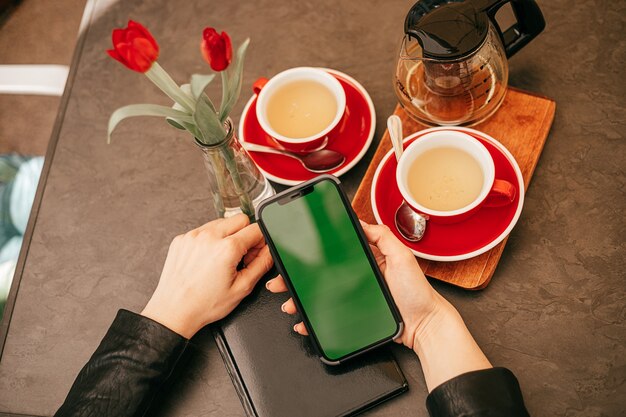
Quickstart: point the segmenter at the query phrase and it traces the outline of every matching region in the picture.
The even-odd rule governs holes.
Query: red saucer
[[[330,69],[324,69],[339,80],[346,93],[346,111],[339,130],[329,135],[330,140],[326,148],[342,153],[346,157],[346,161],[340,166],[328,173],[339,176],[345,173],[357,164],[366,153],[372,141],[374,135],[376,118],[373,104],[366,90],[355,80],[346,74]],[[296,160],[286,156],[251,151],[250,156],[267,178],[278,183],[289,185],[295,185],[320,175],[307,170]],[[256,94],[247,102],[241,117],[239,127],[239,139],[244,142],[248,142],[268,146],[277,147],[276,142],[263,131],[256,116]]]
[[[456,130],[472,135],[487,147],[495,162],[496,176],[517,185],[517,195],[513,203],[503,207],[493,208],[482,208],[467,220],[458,223],[445,225],[428,222],[426,233],[421,241],[413,243],[404,239],[396,229],[394,220],[395,212],[402,200],[395,178],[397,163],[390,150],[380,163],[374,176],[371,192],[372,209],[378,223],[387,225],[398,238],[418,257],[436,261],[459,261],[479,255],[493,248],[507,236],[515,225],[521,213],[524,197],[524,184],[521,172],[514,158],[506,148],[496,140],[481,132],[472,129],[459,127],[438,127],[420,131],[404,139],[404,147],[428,132],[439,130]]]

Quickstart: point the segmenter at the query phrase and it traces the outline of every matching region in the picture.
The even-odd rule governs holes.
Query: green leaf
[[[194,110],[194,101],[191,96],[191,94],[183,91],[163,68],[155,61],[150,68],[145,74],[156,86],[175,102],[179,104],[191,114]]]
[[[183,106],[178,103],[174,101],[172,108],[175,110],[177,110],[190,114]],[[190,96],[191,96],[190,84],[184,84],[180,86],[180,89],[186,94]]]
[[[189,131],[195,138],[202,137],[197,127],[193,121],[193,117],[191,117],[191,121],[187,120],[180,120],[169,117],[165,120],[173,126],[179,129]],[[191,88],[190,84],[184,84],[180,86],[180,87],[183,92],[191,97]],[[174,102],[172,109],[184,111],[184,108],[178,103]]]
[[[172,126],[180,130],[186,130],[184,126],[179,123],[179,122],[172,118],[168,118],[170,117],[166,118],[166,122]]]
[[[210,106],[214,113],[217,113],[217,110],[216,110],[214,105],[210,99],[207,95],[203,93],[204,90],[210,81],[208,81],[204,88],[202,90],[202,96],[206,103]],[[193,76],[192,74],[192,84],[185,84],[180,87],[185,91],[190,95],[192,95],[193,81],[194,74]],[[199,99],[200,101],[200,96],[196,97],[194,95],[194,106],[197,106]],[[214,75],[211,75],[211,79],[214,78]],[[200,75],[201,77],[205,77],[206,76]]]
[[[191,93],[196,102],[200,96],[215,77],[215,74],[204,75],[200,74],[193,74],[191,78]]]
[[[193,123],[186,123],[167,116],[166,120],[170,125],[178,129],[183,130],[191,130],[184,125],[190,125],[194,127]],[[183,92],[187,94],[191,95],[190,84],[184,84],[180,86],[180,87]],[[181,105],[176,102],[174,102],[172,106],[173,110],[186,111]]]
[[[180,89],[186,94],[191,97],[191,86],[189,83],[185,83],[180,86]],[[185,109],[177,103],[175,101],[173,107],[175,108],[178,107],[181,109]]]
[[[228,83],[228,98],[226,102],[221,103],[221,107],[219,115],[219,119],[223,123],[238,100],[240,94],[243,75],[243,65],[246,51],[250,41],[248,37],[240,46],[237,51],[235,65],[231,78]]]
[[[226,132],[222,124],[209,104],[209,101],[206,95],[202,95],[196,106],[196,111],[193,115],[193,119],[195,124],[198,129],[200,134],[197,138],[206,144],[213,144],[222,140],[226,136]]]
[[[182,121],[170,118],[166,118],[167,122],[174,127],[179,129],[188,131],[193,137],[198,138],[202,136],[200,132],[194,122],[190,122]]]
[[[111,134],[117,125],[123,120],[130,117],[145,116],[151,116],[170,117],[175,118],[177,122],[193,123],[193,117],[187,113],[164,106],[152,104],[132,104],[117,109],[111,114],[108,125],[108,136],[107,141],[110,143]]]

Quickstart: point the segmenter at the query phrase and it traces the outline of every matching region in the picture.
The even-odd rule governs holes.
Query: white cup
[[[310,67],[296,67],[284,71],[276,75],[269,80],[262,78],[255,82],[254,88],[258,95],[256,105],[256,115],[259,123],[263,130],[287,149],[298,151],[304,151],[315,148],[323,143],[329,133],[338,125],[344,114],[346,105],[346,95],[341,83],[332,75],[321,69]],[[316,134],[303,138],[292,138],[282,135],[274,130],[268,120],[267,113],[267,105],[270,98],[280,87],[292,82],[301,80],[314,81],[326,87],[332,94],[336,101],[336,114],[328,126]]]
[[[471,135],[459,131],[449,130],[438,130],[423,135],[414,140],[404,151],[397,166],[396,175],[397,184],[403,198],[414,211],[427,216],[430,221],[442,223],[452,223],[462,221],[470,216],[483,206],[497,207],[511,203],[514,199],[517,191],[516,187],[508,181],[496,178],[494,161],[486,147]],[[456,148],[470,155],[480,166],[483,176],[483,182],[480,192],[472,202],[465,206],[454,210],[444,211],[430,209],[417,202],[409,191],[408,182],[410,168],[418,157],[426,152],[438,148]]]

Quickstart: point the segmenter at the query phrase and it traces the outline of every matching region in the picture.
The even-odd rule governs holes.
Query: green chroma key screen
[[[281,205],[275,202],[263,208],[262,219],[298,297],[320,346],[328,359],[335,360],[394,335],[397,331],[397,323],[373,271],[336,186],[329,180],[314,184],[314,191]]]

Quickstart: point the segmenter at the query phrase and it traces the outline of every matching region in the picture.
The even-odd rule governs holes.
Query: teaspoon
[[[343,154],[335,151],[324,149],[314,151],[302,156],[292,152],[271,147],[246,142],[242,142],[242,146],[248,151],[270,153],[284,155],[296,159],[308,170],[315,173],[323,173],[329,171],[338,167],[344,163],[346,158]]]
[[[416,242],[422,239],[426,229],[426,217],[412,210],[410,206],[403,200],[396,212],[394,218],[396,228],[405,239],[411,242]],[[388,118],[387,124],[389,133],[396,158],[399,161],[403,151],[403,144],[402,123],[400,118],[396,115],[393,115]]]

